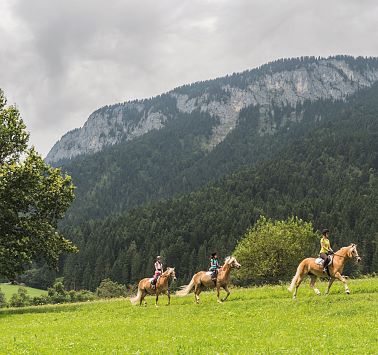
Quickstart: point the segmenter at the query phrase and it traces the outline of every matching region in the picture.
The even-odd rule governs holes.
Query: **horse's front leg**
[[[342,282],[343,282],[346,294],[350,294],[350,290],[349,289],[345,278],[339,273],[341,272],[336,272],[335,274],[335,278],[336,278]]]
[[[169,306],[170,304],[170,289],[168,289],[167,292],[168,301],[167,305]]]
[[[159,293],[157,289],[156,292],[155,306],[158,307],[158,303]]]
[[[327,289],[325,294],[328,295],[331,287],[333,283],[335,280],[336,279],[331,277],[328,282],[328,284]]]
[[[223,287],[226,292],[227,293],[225,298],[223,300],[222,298],[222,302],[226,301],[228,297],[230,294],[230,292],[226,284],[224,287],[223,285]]]
[[[222,303],[222,300],[220,298],[220,287],[219,283],[216,284],[217,294],[217,301],[218,303]]]

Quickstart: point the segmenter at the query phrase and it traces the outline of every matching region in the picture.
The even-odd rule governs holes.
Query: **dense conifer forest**
[[[296,107],[277,108],[274,114],[279,121],[285,112],[301,111],[302,123],[287,125],[272,136],[259,136],[255,130],[257,108],[244,109],[238,127],[226,139],[209,154],[195,147],[201,143],[201,135],[211,130],[211,120],[198,116],[196,120],[178,120],[176,130],[168,128],[150,133],[145,139],[110,148],[93,156],[76,159],[65,166],[78,186],[78,202],[61,226],[62,231],[76,243],[80,250],[79,254],[69,256],[63,261],[62,271],[68,287],[94,289],[106,277],[127,284],[135,283],[139,279],[151,274],[154,256],[161,253],[166,265],[175,266],[180,281],[187,281],[194,272],[207,267],[209,253],[216,249],[222,257],[232,253],[237,242],[260,215],[280,220],[293,215],[312,222],[317,229],[329,227],[334,249],[352,242],[357,243],[364,262],[356,272],[371,273],[378,269],[378,236],[377,232],[378,200],[378,85],[358,93],[344,102],[319,101],[312,103],[308,102]],[[106,173],[91,191],[84,189],[96,176],[93,171],[112,159],[114,165],[108,164]],[[127,179],[129,191],[125,191],[121,181],[117,184],[114,179]],[[202,124],[206,125],[207,131],[201,127],[199,136],[194,131]]]

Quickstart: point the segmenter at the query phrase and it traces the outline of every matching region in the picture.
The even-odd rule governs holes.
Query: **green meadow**
[[[17,293],[20,286],[16,285],[12,285],[4,283],[0,283],[0,289],[5,295],[7,300],[9,300],[10,299],[12,295]],[[47,295],[47,291],[29,287],[24,287],[27,291],[28,295],[32,297],[40,296],[43,295]]]
[[[308,288],[308,281],[300,287],[297,301],[292,299],[286,285],[257,287],[245,289],[232,289],[228,301],[218,305],[214,291],[201,294],[201,304],[195,306],[193,294],[183,298],[173,296],[170,307],[165,306],[166,296],[160,299],[161,305],[156,309],[152,296],[147,299],[147,307],[131,306],[129,299],[90,302],[83,304],[69,304],[0,310],[0,353],[9,354],[287,354],[378,354],[378,278],[349,280],[351,295],[344,294],[342,283],[335,282],[329,296],[317,296]],[[319,283],[319,289],[325,291],[326,283]]]

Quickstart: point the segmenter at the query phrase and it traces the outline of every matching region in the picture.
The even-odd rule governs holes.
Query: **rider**
[[[154,265],[155,267],[155,271],[153,279],[151,283],[152,288],[156,288],[156,284],[159,277],[163,272],[163,265],[161,261],[161,257],[159,256],[157,256],[156,259],[156,261]]]
[[[322,232],[322,237],[320,241],[321,247],[320,253],[320,257],[324,260],[323,267],[323,271],[326,272],[329,261],[329,257],[328,256],[334,253],[330,245],[329,235],[329,231],[328,229],[324,229]]]
[[[217,280],[218,270],[220,267],[219,261],[216,252],[215,252],[211,254],[210,265],[209,271],[212,271],[211,278],[214,283],[216,283]]]

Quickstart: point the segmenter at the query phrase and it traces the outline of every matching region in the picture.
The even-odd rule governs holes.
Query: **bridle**
[[[356,251],[356,255],[352,255],[351,259],[354,259],[356,260],[361,257],[358,255],[357,249]],[[333,253],[333,255],[338,256],[344,258],[351,258],[348,256],[346,256],[335,253]]]

